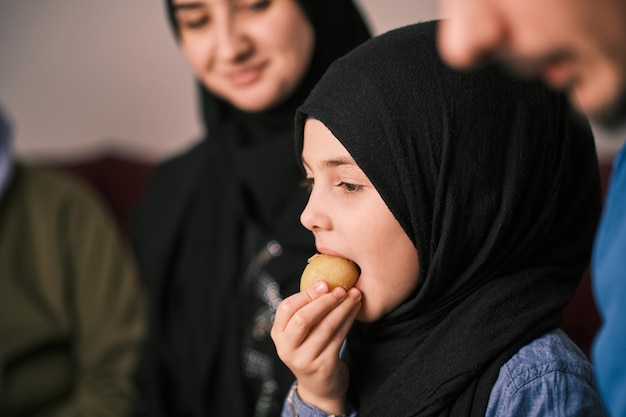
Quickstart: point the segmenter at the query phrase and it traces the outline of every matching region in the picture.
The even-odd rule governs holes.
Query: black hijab
[[[300,173],[295,174],[297,168],[293,161],[293,115],[297,106],[301,104],[332,61],[341,56],[370,37],[368,28],[351,0],[296,0],[313,26],[315,33],[315,49],[312,62],[304,79],[297,90],[284,102],[269,110],[254,113],[242,111],[214,95],[198,81],[197,86],[201,100],[202,116],[207,134],[237,171],[243,184],[248,214],[266,226],[272,227],[286,200],[292,197],[294,187],[300,180]],[[168,17],[176,35],[178,30],[171,0],[167,0]]]
[[[585,121],[575,119],[564,96],[549,91],[538,82],[513,80],[494,66],[464,73],[449,70],[440,60],[436,47],[436,22],[426,22],[392,31],[373,39],[334,63],[296,115],[297,149],[302,150],[303,128],[307,116],[322,121],[356,160],[417,248],[420,264],[419,288],[399,307],[380,320],[369,324],[356,322],[347,339],[347,360],[351,374],[350,397],[362,416],[485,416],[488,398],[501,366],[520,348],[560,324],[562,310],[573,295],[589,259],[594,231],[600,212],[600,187],[593,135]]]
[[[370,37],[364,21],[350,0],[297,0],[315,30],[315,50],[308,72],[293,94],[274,108],[256,113],[243,112],[217,97],[197,83],[206,137],[191,149],[160,164],[156,170],[145,199],[132,218],[131,233],[141,272],[151,298],[150,328],[139,372],[142,399],[139,406],[144,415],[172,415],[250,416],[250,399],[257,395],[242,371],[242,344],[258,298],[250,292],[255,290],[246,275],[251,263],[270,241],[278,241],[283,251],[255,273],[268,273],[276,282],[283,297],[297,291],[300,275],[307,259],[315,250],[313,238],[299,223],[299,214],[306,203],[307,193],[299,184],[303,177],[295,161],[293,146],[293,114],[332,61]],[[275,356],[276,372],[288,373],[288,369],[280,362],[269,337],[263,341],[266,354]],[[177,30],[170,0],[166,4],[175,34]],[[288,384],[277,388],[284,391],[289,388]]]

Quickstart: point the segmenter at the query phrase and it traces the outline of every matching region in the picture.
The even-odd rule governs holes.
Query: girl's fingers
[[[301,308],[292,313],[289,306],[276,314],[283,317],[277,320],[282,330],[278,330],[276,323],[272,329],[271,336],[276,346],[279,356],[299,378],[308,377],[315,374],[314,379],[332,377],[339,368],[339,353],[343,342],[361,306],[361,292],[355,288],[350,290],[348,294],[341,288],[319,296],[315,299],[303,304]],[[311,296],[301,295],[295,298],[292,305],[302,305],[302,298]],[[320,377],[319,370],[324,370]],[[285,320],[288,315],[291,320]],[[333,375],[323,375],[329,372]]]
[[[318,282],[306,290],[307,291],[297,293],[287,298],[281,302],[277,310],[276,316],[274,320],[272,331],[281,332],[283,331],[295,313],[312,301],[327,293],[328,291],[328,285],[324,282]]]
[[[308,353],[314,357],[322,355],[324,351],[328,352],[334,356],[339,350],[360,309],[361,303],[361,293],[355,289],[351,296],[347,297],[335,308],[326,314],[323,318],[309,333],[306,337],[305,343],[313,350]]]
[[[346,291],[340,288],[320,296],[294,312],[282,331],[282,338],[288,341],[289,345],[296,347],[300,345],[311,331],[314,328],[332,311],[339,306],[346,297]]]

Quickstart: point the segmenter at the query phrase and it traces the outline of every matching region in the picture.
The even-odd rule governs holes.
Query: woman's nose
[[[252,48],[252,44],[251,40],[246,34],[244,28],[240,28],[236,21],[231,20],[217,26],[217,53],[219,58],[226,61],[240,61],[249,55]]]

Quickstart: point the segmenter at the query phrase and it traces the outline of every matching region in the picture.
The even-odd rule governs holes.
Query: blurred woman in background
[[[314,238],[299,224],[299,215],[306,203],[308,193],[299,185],[303,177],[297,166],[293,141],[293,118],[296,110],[330,63],[370,37],[366,23],[351,0],[168,0],[167,9],[175,34],[198,80],[201,115],[205,126],[205,138],[190,149],[159,164],[146,196],[131,221],[131,236],[151,303],[149,330],[138,375],[140,399],[137,409],[138,415],[230,416],[279,416],[282,402],[295,377],[277,357],[269,335],[275,310],[282,299],[298,290],[299,278],[308,257],[315,252]]]

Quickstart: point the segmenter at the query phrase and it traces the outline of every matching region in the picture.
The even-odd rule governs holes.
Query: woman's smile
[[[262,76],[267,66],[268,65],[265,63],[250,66],[225,73],[225,77],[232,86],[239,87],[243,87],[248,86],[254,83],[259,80]]]

